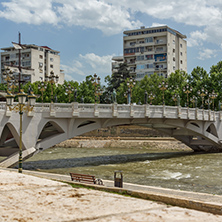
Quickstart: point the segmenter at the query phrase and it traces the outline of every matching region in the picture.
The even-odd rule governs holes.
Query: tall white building
[[[155,73],[166,78],[173,72],[180,70],[187,71],[187,47],[186,36],[177,31],[166,26],[159,27],[155,27],[149,28],[141,27],[140,29],[134,30],[124,31],[123,44],[123,50],[124,60],[128,65],[131,73],[136,74],[136,80],[139,81],[146,75],[150,76]]]
[[[51,71],[53,71],[55,75],[59,75],[59,84],[63,84],[64,80],[64,74],[60,68],[60,58],[59,51],[54,50],[46,46],[38,46],[33,44],[27,45],[23,44],[24,48],[21,51],[21,61],[22,81],[34,83],[32,82],[44,80],[47,75],[49,76]],[[14,73],[16,80],[18,77],[19,55],[19,50],[12,47],[1,48],[2,52],[1,53],[1,68],[2,72],[7,67],[11,69]],[[2,76],[1,77],[1,81],[3,81]]]

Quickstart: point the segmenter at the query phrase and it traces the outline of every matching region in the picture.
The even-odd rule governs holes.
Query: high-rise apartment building
[[[123,48],[124,60],[128,65],[131,73],[136,74],[136,80],[139,81],[146,75],[150,76],[155,73],[166,78],[173,72],[180,70],[187,71],[187,47],[186,36],[177,31],[166,26],[159,27],[155,27],[149,28],[141,27],[140,29],[134,30],[124,31],[123,44]]]
[[[21,49],[21,68],[22,74],[21,76],[23,81],[26,82],[44,81],[46,76],[49,76],[51,71],[53,71],[55,75],[59,75],[59,84],[63,84],[64,80],[64,74],[60,68],[60,58],[59,51],[54,50],[46,46],[39,46],[32,44],[28,45],[22,45],[24,49]],[[1,48],[2,52],[1,53],[1,68],[2,72],[5,68],[10,68],[13,72],[16,80],[18,78],[19,56],[19,50],[12,47]],[[1,75],[1,81],[4,81]]]

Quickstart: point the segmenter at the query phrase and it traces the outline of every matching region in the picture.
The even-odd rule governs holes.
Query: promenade
[[[18,221],[22,222],[27,221],[92,221],[128,221],[153,221],[169,221],[173,222],[184,221],[222,221],[222,215],[218,215],[205,212],[168,205],[163,203],[105,192],[83,188],[73,188],[68,184],[59,182],[54,180],[68,181],[71,182],[69,176],[29,171],[24,171],[22,175],[11,169],[0,169],[0,221]],[[198,206],[204,208],[201,210],[216,209],[220,214],[222,207],[222,198],[216,195],[202,194],[188,192],[176,191],[165,189],[145,186],[141,186],[130,184],[125,184],[123,189],[113,187],[113,181],[104,181],[105,186],[94,186],[95,189],[100,189],[119,192],[125,191],[134,196],[140,196],[144,198],[158,199],[164,202],[171,199],[176,205],[177,199],[179,205],[182,203],[191,203],[186,207]]]

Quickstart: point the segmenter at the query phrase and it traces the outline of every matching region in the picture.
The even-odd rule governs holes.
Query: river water
[[[23,163],[23,169],[38,170],[45,172],[64,174],[68,175],[71,172],[94,175],[98,178],[109,180],[114,180],[114,170],[121,170],[123,173],[123,181],[126,182],[144,185],[153,186],[183,190],[216,194],[222,195],[222,171],[221,169],[222,153],[198,154],[194,154],[193,152],[185,151],[152,150],[142,147],[144,148],[50,148],[34,156]]]

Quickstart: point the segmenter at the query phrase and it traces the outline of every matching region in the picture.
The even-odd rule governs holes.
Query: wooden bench
[[[82,174],[72,173],[70,173],[71,179],[73,181],[82,182],[92,184],[96,184],[96,180],[95,176]]]

